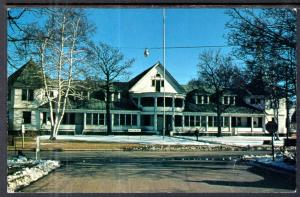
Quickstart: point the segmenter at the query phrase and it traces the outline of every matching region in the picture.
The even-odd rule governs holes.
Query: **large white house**
[[[163,73],[163,66],[158,62],[134,78],[127,82],[114,83],[114,91],[112,97],[112,105],[111,109],[112,119],[112,129],[114,133],[127,132],[133,129],[147,133],[158,134],[162,134],[163,126],[163,115],[165,109],[166,134],[175,133],[189,133],[193,132],[197,129],[204,134],[212,134],[217,132],[215,107],[213,99],[213,94],[206,90],[187,86],[180,85],[172,75],[166,69],[165,80]],[[26,130],[44,132],[50,132],[49,111],[41,81],[37,73],[38,68],[33,61],[29,61],[9,77],[8,82],[9,95],[8,96],[8,122],[10,131],[20,131],[23,123],[25,126]],[[272,120],[274,114],[269,102],[264,95],[258,95],[248,90],[228,90],[222,99],[223,104],[229,106],[222,115],[222,133],[229,135],[241,135],[246,134],[261,135],[266,133],[265,128],[265,123]],[[70,100],[67,106],[66,112],[59,130],[59,134],[63,133],[76,134],[106,134],[105,118],[106,114],[105,107],[105,95],[102,91],[92,89],[84,94],[88,96],[83,100]],[[281,98],[279,108],[279,133],[286,133],[285,123],[286,117],[284,99]],[[52,97],[56,96],[57,92],[54,88],[51,92]],[[165,96],[165,108],[162,104]]]

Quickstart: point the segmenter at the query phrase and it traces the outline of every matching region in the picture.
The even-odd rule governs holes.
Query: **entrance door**
[[[76,113],[75,116],[75,134],[78,135],[82,135],[83,130],[83,126],[84,120],[83,122],[84,117],[84,114],[82,113]]]
[[[161,135],[163,131],[163,115],[157,115],[157,130],[158,130]]]
[[[165,135],[169,135],[170,131],[171,129],[172,131],[172,116],[170,115],[166,115],[165,118],[166,118],[165,127],[166,127],[165,130]],[[163,119],[163,115],[157,115],[157,129],[162,136],[163,134],[163,123],[164,125]]]

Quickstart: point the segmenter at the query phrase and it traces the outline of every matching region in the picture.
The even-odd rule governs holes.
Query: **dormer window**
[[[223,99],[223,104],[226,105],[230,105],[230,104],[234,105],[235,103],[235,96],[224,96]]]
[[[160,74],[156,74],[154,78],[152,80],[152,87],[155,87],[155,90],[158,92],[162,91],[159,89],[162,87],[164,87],[164,80],[162,79]]]
[[[209,104],[209,96],[207,95],[198,95],[198,100],[197,104]]]
[[[250,104],[256,104],[254,105],[261,104],[261,100],[263,99],[257,98],[251,98],[250,100]]]
[[[34,99],[34,90],[32,89],[22,89],[22,100],[25,101],[33,101]]]

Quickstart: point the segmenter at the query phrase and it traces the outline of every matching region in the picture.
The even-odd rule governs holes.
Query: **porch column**
[[[182,129],[184,130],[185,125],[184,124],[185,121],[183,120],[185,119],[183,114],[182,116]]]
[[[154,126],[154,130],[157,134],[157,115],[155,112],[154,117],[154,122],[153,120],[154,125],[152,126]]]
[[[266,129],[265,126],[266,122],[265,124],[266,120],[266,117],[264,115],[262,118],[262,128],[264,133],[266,133]]]
[[[141,97],[138,97],[138,107],[142,106],[141,105]]]
[[[154,102],[154,122],[153,120],[154,126],[153,124],[154,128],[154,130],[157,134],[157,96],[155,96],[154,99],[155,99]]]
[[[86,127],[86,113],[84,113],[83,125],[83,129],[87,128]]]
[[[232,135],[233,135],[232,128],[232,122],[231,124],[232,120],[231,122],[232,119],[230,115],[229,118],[229,122],[228,120],[229,127],[229,131],[231,134]]]
[[[196,94],[195,99],[195,103],[198,104],[198,96]]]
[[[139,127],[140,129],[141,125],[141,114],[139,112],[137,115],[137,127]]]
[[[172,99],[172,110],[174,113],[175,109],[175,98],[173,94]]]
[[[111,113],[111,124],[110,122],[111,126],[112,132],[114,131],[114,115],[115,114]]]
[[[205,116],[206,120],[205,129],[205,133],[208,133],[208,116]]]
[[[254,128],[253,120],[253,116],[251,116],[251,133],[253,133],[253,126]]]
[[[175,129],[175,114],[173,112],[172,116],[172,120],[171,123],[172,127],[172,131],[176,130]]]
[[[172,99],[172,118],[171,123],[172,131],[176,130],[175,129],[175,97],[173,94]]]

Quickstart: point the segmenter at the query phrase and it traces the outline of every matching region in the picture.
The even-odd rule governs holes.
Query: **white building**
[[[111,110],[112,118],[111,124],[114,133],[123,132],[127,132],[131,129],[136,129],[145,133],[162,134],[163,126],[164,109],[165,109],[166,125],[166,135],[173,133],[192,133],[197,129],[204,134],[213,134],[217,132],[215,107],[214,103],[213,94],[206,90],[202,89],[194,89],[190,87],[180,85],[167,70],[164,80],[163,75],[163,67],[159,62],[152,66],[134,78],[127,82],[119,82],[114,84],[114,91],[112,97],[112,106]],[[8,78],[9,89],[8,102],[8,122],[10,131],[20,131],[23,122],[28,131],[47,133],[50,129],[49,116],[49,111],[41,81],[37,73],[38,68],[31,60]],[[273,111],[264,95],[256,95],[247,90],[228,90],[222,99],[223,104],[229,106],[222,115],[222,133],[229,135],[261,135],[266,133],[265,128],[265,123],[272,120],[273,116]],[[106,134],[105,115],[105,94],[101,91],[92,90],[85,92],[88,97],[84,100],[69,100],[65,115],[59,130],[59,134],[65,133],[74,134]],[[279,133],[286,133],[285,122],[286,115],[285,110],[285,102],[281,99],[279,109]],[[55,97],[57,92],[54,88],[51,92],[51,96]],[[164,95],[165,97],[165,108],[163,106]]]

